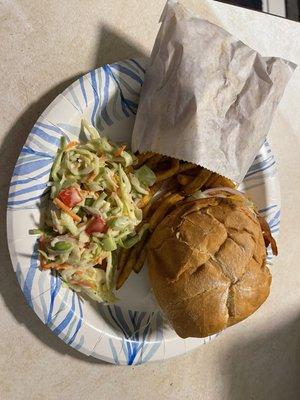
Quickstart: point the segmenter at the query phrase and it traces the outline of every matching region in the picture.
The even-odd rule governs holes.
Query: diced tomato
[[[60,192],[58,196],[61,201],[67,206],[70,208],[73,208],[74,206],[82,201],[82,198],[78,190],[74,187],[68,187]]]
[[[101,216],[96,216],[92,218],[86,228],[86,233],[89,234],[95,233],[97,232],[102,233],[106,233],[108,229],[108,227],[106,223]]]

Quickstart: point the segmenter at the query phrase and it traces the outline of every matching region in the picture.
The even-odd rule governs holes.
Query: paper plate
[[[182,339],[177,336],[164,319],[152,295],[149,285],[146,266],[139,274],[132,274],[124,286],[118,293],[120,300],[117,304],[108,306],[90,301],[84,301],[74,292],[62,286],[61,280],[48,272],[41,272],[38,267],[37,243],[36,238],[28,235],[28,230],[34,227],[40,217],[40,203],[45,194],[50,170],[62,135],[66,136],[67,140],[79,139],[82,115],[105,135],[113,140],[121,140],[129,143],[145,72],[145,59],[130,59],[101,67],[80,78],[54,100],[42,114],[32,129],[17,161],[11,182],[8,202],[7,223],[8,242],[13,266],[18,280],[28,304],[43,322],[67,344],[86,354],[112,363],[132,365],[157,360],[163,360],[186,352],[208,342],[215,336],[202,339]],[[280,198],[275,159],[269,145],[265,142],[246,176],[242,186],[249,193],[269,222],[273,234],[278,233],[280,216]],[[271,253],[269,252],[267,261],[271,262]]]

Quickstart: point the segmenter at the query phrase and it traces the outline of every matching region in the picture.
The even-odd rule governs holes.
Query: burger
[[[271,243],[273,252],[277,254],[276,244],[270,233],[268,225],[258,214],[250,201],[243,196],[219,192],[208,197],[182,203],[164,218],[156,228],[149,243],[148,262],[150,280],[157,300],[164,313],[178,335],[183,338],[192,337],[205,337],[221,331],[245,319],[253,313],[262,305],[269,295],[271,282],[271,274],[266,262],[266,247]]]

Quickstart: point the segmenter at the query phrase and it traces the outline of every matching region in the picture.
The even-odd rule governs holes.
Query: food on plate
[[[142,210],[139,204],[144,196],[149,196],[150,188],[155,182],[156,176],[146,164],[136,168],[137,158],[122,144],[115,144],[100,136],[97,130],[83,121],[83,129],[88,138],[84,143],[74,142],[67,143],[63,137],[51,170],[50,179],[50,197],[49,205],[44,214],[44,224],[39,232],[34,231],[31,233],[40,233],[39,250],[42,269],[50,269],[58,273],[67,286],[76,291],[85,293],[96,301],[114,302],[116,298],[114,293],[120,249],[126,251],[140,241],[150,225],[142,222],[143,218]]]
[[[266,263],[266,247],[271,242],[273,253],[277,254],[276,242],[272,237],[267,223],[257,213],[254,206],[246,197],[231,189],[217,188],[201,192],[201,199],[182,202],[158,224],[151,237],[148,248],[148,263],[150,279],[156,299],[178,335],[184,338],[191,337],[205,337],[216,333],[245,319],[259,308],[269,295],[271,275]]]
[[[137,166],[145,165],[152,168],[156,176],[156,183],[149,189],[149,194],[143,197],[139,203],[142,208],[143,214],[143,223],[148,224],[148,229],[142,240],[123,255],[123,251],[121,256],[122,262],[119,268],[120,272],[117,281],[117,289],[121,288],[132,271],[138,273],[142,268],[147,255],[148,246],[147,245],[152,232],[168,213],[172,211],[178,204],[190,198],[196,194],[201,195],[199,189],[206,189],[215,187],[216,185],[230,188],[234,188],[235,184],[230,180],[199,166],[189,162],[180,161],[173,158],[149,152],[145,153],[137,154],[138,161]],[[183,174],[187,174],[189,181],[182,181],[180,177]],[[195,182],[192,188],[186,191],[187,183]],[[210,176],[211,184],[207,180],[207,176]]]
[[[150,152],[136,155],[127,150],[125,145],[111,143],[106,137],[101,137],[96,129],[83,120],[82,127],[88,139],[84,142],[72,141],[68,143],[63,137],[51,170],[50,179],[50,202],[44,214],[44,225],[38,230],[32,230],[32,234],[39,234],[40,268],[46,270],[51,270],[59,275],[66,285],[78,292],[83,292],[97,301],[112,302],[116,301],[114,290],[122,287],[132,272],[139,273],[146,259],[149,239],[153,231],[163,218],[179,204],[197,193],[201,189],[213,188],[216,184],[231,187],[235,186],[232,182],[220,176],[194,164]]]

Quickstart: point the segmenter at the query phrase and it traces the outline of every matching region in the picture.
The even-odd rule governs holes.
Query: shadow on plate
[[[236,400],[245,399],[265,400],[267,399],[278,400],[285,399],[294,400],[299,399],[300,389],[300,317],[291,321],[286,325],[264,335],[246,342],[242,340],[231,349],[229,351],[222,364],[222,375],[228,389],[224,399]]]
[[[84,361],[92,363],[100,363],[101,361],[86,356],[68,346],[60,339],[53,334],[38,318],[27,305],[18,283],[12,267],[7,245],[6,226],[6,212],[8,191],[11,177],[16,161],[30,131],[37,119],[44,110],[56,97],[85,72],[58,84],[52,88],[46,93],[35,103],[30,104],[28,107],[6,134],[0,149],[0,176],[1,180],[0,203],[0,216],[2,223],[0,226],[0,240],[2,244],[0,255],[0,263],[2,270],[0,285],[0,291],[6,306],[14,316],[19,323],[24,325],[40,340],[48,346],[52,347],[56,351],[62,354],[67,354]],[[145,57],[143,51],[135,44],[126,40],[113,31],[109,26],[102,26],[100,32],[99,46],[95,56],[95,64],[91,68],[97,68],[103,64],[131,57]]]

